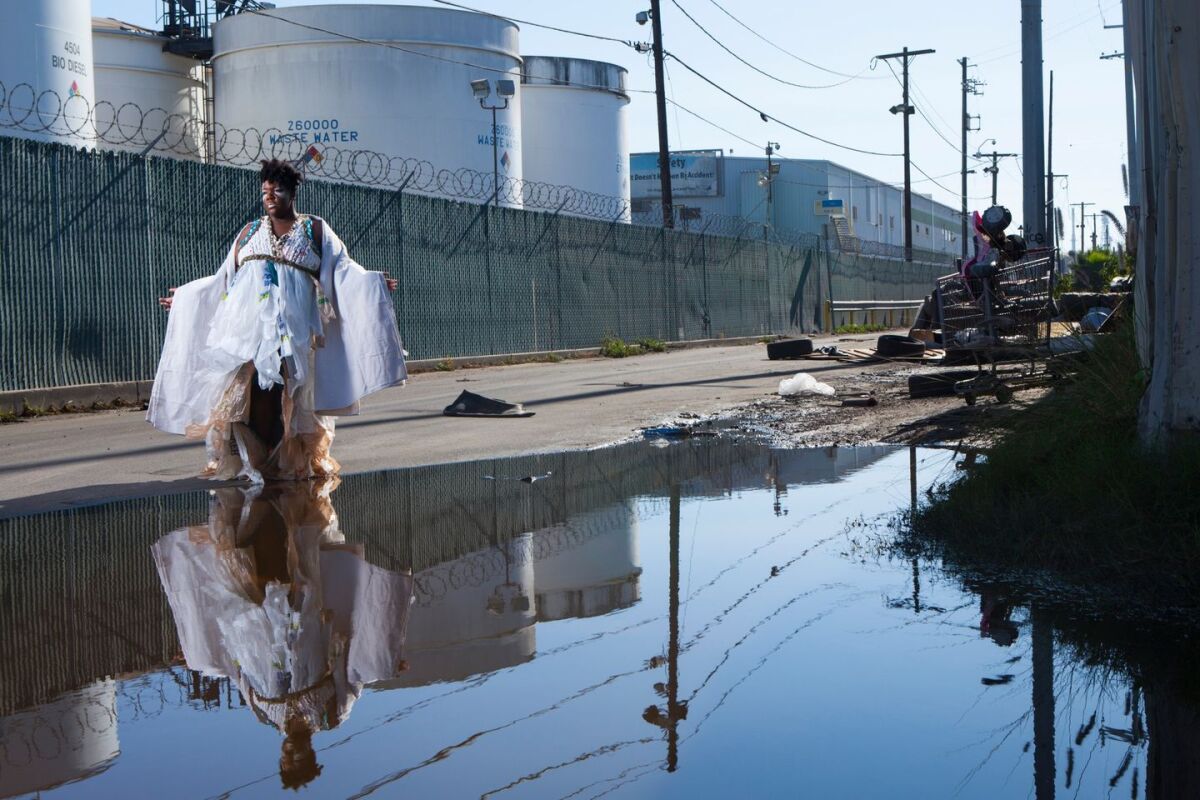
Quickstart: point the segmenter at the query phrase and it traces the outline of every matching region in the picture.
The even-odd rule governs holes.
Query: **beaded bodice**
[[[239,270],[246,262],[254,260],[267,260],[277,265],[301,270],[315,278],[319,278],[321,255],[315,248],[312,218],[307,215],[299,215],[290,230],[281,237],[276,236],[268,218],[264,217],[252,223],[239,242],[237,266]]]

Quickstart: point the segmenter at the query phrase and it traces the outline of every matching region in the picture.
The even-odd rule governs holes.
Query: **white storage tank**
[[[94,137],[90,116],[94,95],[90,0],[35,0],[37,1],[5,4],[3,23],[0,27],[0,134],[90,147]]]
[[[520,70],[517,25],[492,16],[441,8],[375,5],[315,5],[238,13],[214,25],[215,122],[226,143],[218,151],[239,147],[244,134],[250,152],[261,137],[267,155],[297,155],[313,143],[324,152],[320,170],[325,176],[395,185],[415,170],[407,189],[479,202],[490,201],[493,173],[492,116],[472,93],[471,80],[488,79],[496,103],[496,80],[512,80],[516,94],[498,115],[497,156],[501,187],[522,177]],[[519,196],[501,191],[501,204],[519,205]]]
[[[581,59],[525,55],[522,79],[522,128],[525,136],[524,173],[526,182],[567,186],[596,195],[588,205],[598,213],[606,213],[602,207],[612,207],[614,217],[628,222],[630,193],[629,162],[627,71],[618,65]],[[610,203],[600,198],[614,198]]]
[[[92,29],[94,60],[98,148],[140,152],[157,139],[153,152],[157,154],[199,160],[204,158],[205,135],[206,89],[202,62],[163,51],[168,39],[153,31],[111,18],[94,18]]]

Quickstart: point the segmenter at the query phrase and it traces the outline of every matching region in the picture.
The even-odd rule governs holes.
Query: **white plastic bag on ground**
[[[827,396],[832,396],[836,393],[832,386],[818,381],[808,374],[798,372],[795,376],[781,380],[777,394],[781,396],[792,396],[804,394],[817,394]]]

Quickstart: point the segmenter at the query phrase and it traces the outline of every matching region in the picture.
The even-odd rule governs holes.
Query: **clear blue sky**
[[[900,101],[900,87],[883,62],[871,69],[871,56],[907,47],[938,50],[912,62],[913,103],[929,118],[913,117],[913,161],[946,188],[924,180],[913,187],[957,208],[959,184],[960,56],[979,64],[970,75],[987,82],[982,96],[971,98],[971,113],[981,115],[981,130],[968,136],[971,153],[994,137],[1001,152],[1020,152],[1020,0],[991,3],[877,0],[840,3],[790,2],[786,0],[716,0],[743,22],[793,55],[779,51],[727,17],[712,0],[677,1],[727,47],[764,72],[794,83],[817,85],[841,82],[845,79],[802,63],[793,56],[857,78],[826,89],[800,89],[778,83],[735,60],[690,22],[672,0],[662,0],[665,48],[758,108],[819,136],[864,149],[898,153],[901,146],[900,120],[887,109]],[[1121,31],[1102,27],[1122,21],[1120,0],[1045,0],[1043,33],[1047,91],[1051,68],[1055,74],[1054,170],[1069,175],[1056,189],[1058,205],[1085,200],[1123,217],[1124,196],[1119,168],[1126,158],[1123,60],[1099,60],[1100,54],[1123,50]],[[672,149],[722,148],[737,155],[757,153],[768,139],[782,144],[781,157],[827,158],[890,182],[902,180],[902,159],[849,152],[804,137],[777,124],[768,123],[675,64],[667,63],[668,96],[756,147],[681,111],[669,111]],[[649,40],[651,28],[634,23],[635,12],[649,7],[643,0],[463,0],[463,4],[498,14],[625,39]],[[588,39],[524,25],[521,30],[521,50],[526,54],[574,56],[614,62],[629,69],[631,89],[654,89],[650,59],[621,44]],[[630,109],[631,143],[635,152],[658,148],[653,96],[635,93]],[[162,5],[156,0],[93,0],[93,13],[154,27]],[[1000,198],[1020,220],[1022,162],[1002,160]],[[971,206],[987,206],[991,177],[979,171],[970,177]],[[280,0],[280,7],[312,3]],[[982,18],[973,12],[986,8],[993,16]],[[435,5],[418,0],[407,4]]]

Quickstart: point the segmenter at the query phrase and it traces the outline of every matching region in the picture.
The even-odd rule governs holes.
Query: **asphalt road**
[[[629,438],[640,427],[658,423],[683,412],[702,414],[724,411],[774,393],[782,377],[805,370],[836,386],[840,375],[862,367],[831,362],[769,362],[762,344],[681,350],[617,360],[596,358],[428,373],[414,376],[407,386],[390,389],[368,398],[361,416],[339,419],[333,453],[347,473],[596,446]],[[44,417],[0,426],[0,518],[53,510],[116,499],[175,493],[213,484],[195,477],[205,461],[202,444],[157,432],[146,423],[142,411],[128,410]],[[524,404],[537,415],[522,419],[471,419],[444,417],[441,412],[463,389]],[[839,341],[845,347],[866,347],[843,338],[816,341],[817,345]],[[874,337],[850,337],[853,341],[871,343]]]

